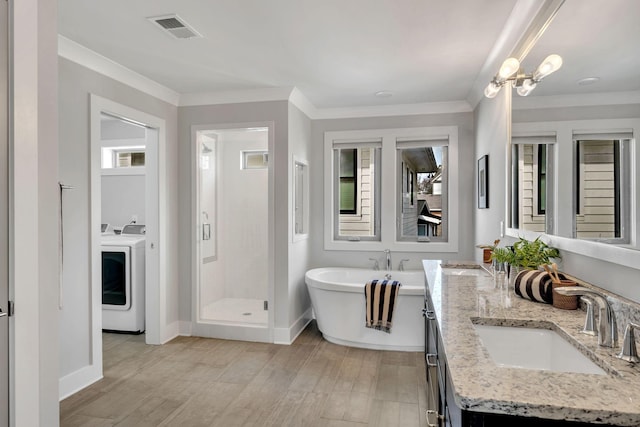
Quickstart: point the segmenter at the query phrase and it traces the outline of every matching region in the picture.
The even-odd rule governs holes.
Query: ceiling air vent
[[[187,24],[180,18],[176,15],[164,15],[166,16],[161,16],[146,18],[148,19],[174,38],[182,39],[197,38],[202,37],[197,31]]]

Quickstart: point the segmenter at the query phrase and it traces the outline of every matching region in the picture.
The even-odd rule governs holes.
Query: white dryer
[[[102,330],[135,333],[143,333],[145,329],[145,243],[144,226],[129,227],[125,226],[121,235],[102,235]]]

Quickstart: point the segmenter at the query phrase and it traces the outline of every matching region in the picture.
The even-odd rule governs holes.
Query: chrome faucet
[[[558,287],[553,290],[563,295],[576,296],[586,295],[592,297],[597,303],[599,308],[598,331],[598,345],[605,347],[617,347],[618,333],[616,320],[614,312],[605,296],[597,291],[588,288],[576,286],[571,286],[567,287]]]
[[[638,355],[635,343],[634,328],[640,330],[640,325],[635,323],[629,322],[625,330],[623,343],[621,352],[617,356],[617,357],[630,363],[636,363],[640,362],[640,358]]]
[[[385,249],[384,252],[386,256],[386,271],[391,271],[392,267],[391,258],[391,252],[389,249]]]

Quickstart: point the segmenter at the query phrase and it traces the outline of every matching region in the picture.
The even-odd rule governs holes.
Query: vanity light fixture
[[[530,74],[526,74],[520,66],[520,62],[515,58],[509,58],[505,60],[497,73],[484,91],[485,96],[489,98],[494,98],[503,86],[510,82],[520,96],[527,96],[543,78],[556,71],[562,66],[562,58],[556,54],[547,56],[534,72]]]

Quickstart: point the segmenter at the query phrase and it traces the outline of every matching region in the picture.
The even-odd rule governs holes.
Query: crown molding
[[[640,91],[628,91],[624,92],[595,93],[581,94],[555,95],[520,97],[514,96],[512,102],[512,109],[517,110],[553,108],[583,107],[590,106],[620,105],[635,104],[640,104]]]
[[[431,114],[439,114],[469,112],[473,110],[472,106],[466,101],[386,105],[376,106],[363,106],[332,108],[316,108],[300,90],[295,87],[282,87],[227,91],[195,93],[179,93],[148,78],[61,35],[58,35],[58,55],[78,64],[178,107],[276,101],[289,101],[303,112],[311,119],[331,119],[377,117]]]
[[[423,103],[407,104],[399,104],[375,106],[344,107],[338,108],[327,108],[317,109],[314,116],[310,116],[311,119],[331,119],[354,118],[379,117],[433,114],[440,114],[470,112],[474,110],[467,101],[453,101],[451,102]]]
[[[176,92],[108,58],[103,56],[88,48],[61,35],[58,35],[58,55],[62,57],[141,91],[173,105],[178,105],[180,95]]]
[[[293,87],[276,87],[274,88],[267,88],[239,90],[193,93],[186,93],[180,94],[178,106],[182,107],[191,106],[195,106],[242,103],[289,100]]]

